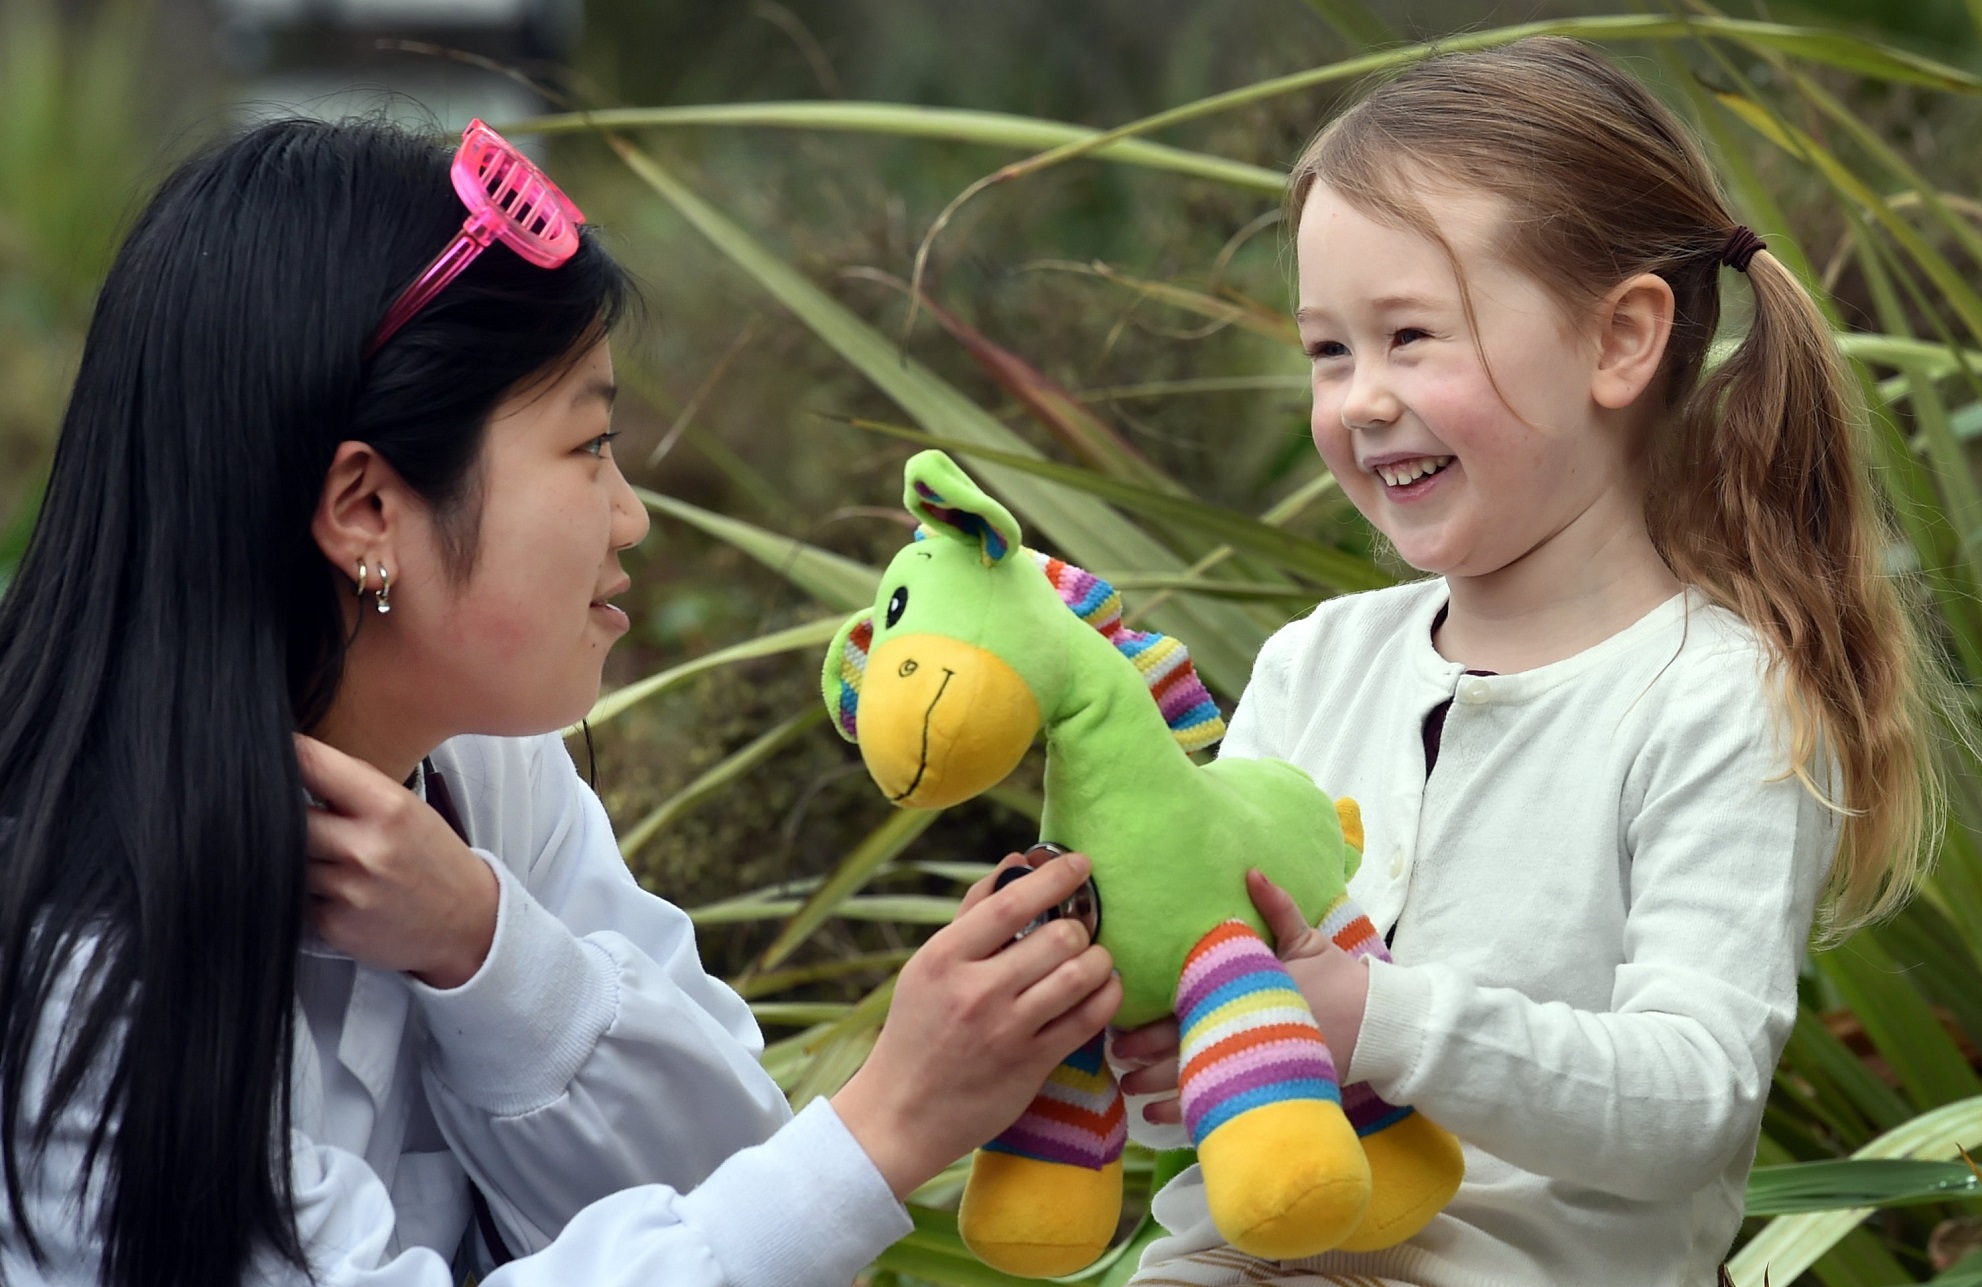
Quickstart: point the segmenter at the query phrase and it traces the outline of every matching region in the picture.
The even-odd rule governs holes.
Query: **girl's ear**
[[[823,666],[821,684],[823,698],[834,726],[845,740],[857,743],[857,713],[860,690],[873,635],[872,609],[866,609],[849,618],[840,629],[831,643]]]
[[[1670,336],[1675,313],[1675,299],[1670,285],[1661,277],[1646,272],[1617,285],[1601,302],[1597,319],[1599,344],[1591,391],[1595,402],[1608,409],[1620,410],[1637,401],[1659,374]]]
[[[976,485],[945,453],[928,449],[913,456],[905,467],[904,504],[920,521],[935,533],[976,545],[986,567],[1002,562],[1021,549],[1021,529],[1009,511]]]

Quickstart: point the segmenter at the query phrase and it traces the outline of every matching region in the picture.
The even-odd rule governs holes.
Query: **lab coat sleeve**
[[[688,1193],[657,1184],[631,1187],[579,1210],[559,1239],[481,1279],[487,1287],[652,1287],[844,1287],[866,1263],[912,1228],[906,1212],[827,1101],[817,1101],[764,1142],[733,1153]],[[244,1281],[264,1287],[455,1287],[448,1263],[428,1247],[390,1256],[395,1215],[383,1182],[357,1155],[291,1132],[291,1169],[297,1231],[309,1270],[262,1251]],[[78,1091],[54,1119],[46,1147],[23,1170],[25,1211],[46,1258],[31,1263],[4,1201],[0,1203],[0,1281],[59,1287],[95,1287],[99,1275],[106,1176],[83,1186],[83,1164],[109,1083],[111,1059],[106,1054],[88,1070]],[[44,1009],[24,1080],[25,1121],[38,1118],[82,973],[80,960],[71,960]],[[113,1051],[122,1034],[114,1032],[106,1048]]]
[[[409,981],[428,1034],[424,1074],[436,1119],[489,1204],[512,1253],[544,1248],[583,1207],[621,1189],[658,1182],[680,1193],[694,1190],[731,1155],[767,1140],[791,1115],[783,1094],[758,1063],[762,1038],[743,1000],[702,969],[688,916],[637,886],[622,861],[605,812],[557,739],[473,739],[457,759],[456,799],[473,794],[468,830],[501,884],[498,921],[490,954],[474,978],[445,992]]]

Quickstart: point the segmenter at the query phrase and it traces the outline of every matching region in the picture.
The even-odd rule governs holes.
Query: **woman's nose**
[[[612,499],[613,508],[611,534],[615,551],[639,545],[650,529],[651,519],[636,492],[614,465],[616,481]]]

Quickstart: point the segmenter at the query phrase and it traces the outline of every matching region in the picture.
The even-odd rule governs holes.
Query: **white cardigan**
[[[1431,624],[1448,597],[1442,579],[1328,601],[1268,641],[1221,754],[1289,759],[1327,790],[1361,802],[1367,853],[1350,889],[1381,931],[1394,928],[1394,964],[1371,963],[1367,1012],[1346,1081],[1368,1081],[1389,1101],[1416,1106],[1466,1141],[1467,1180],[1453,1204],[1410,1244],[1378,1254],[1326,1256],[1304,1265],[1437,1287],[1618,1283],[1639,1287],[1709,1284],[1737,1229],[1765,1098],[1795,1015],[1797,977],[1815,902],[1837,846],[1835,819],[1787,770],[1759,641],[1739,619],[1694,594],[1678,595],[1620,633],[1576,656],[1520,674],[1474,677],[1433,649]],[[1195,1169],[1160,1194],[1155,1213],[1175,1236],[1149,1250],[1143,1267],[1216,1243]],[[1435,772],[1426,777],[1421,730],[1427,713],[1451,698]]]
[[[470,1223],[469,1176],[485,1193],[505,1241],[522,1259],[481,1278],[486,1287],[845,1285],[867,1261],[911,1227],[904,1209],[824,1101],[792,1120],[782,1093],[757,1064],[762,1038],[744,1002],[701,969],[688,917],[637,886],[623,866],[607,817],[556,736],[528,739],[461,737],[434,752],[473,847],[499,876],[500,901],[493,947],[479,973],[456,989],[440,991],[312,945],[299,963],[294,1153],[298,1227],[320,1287],[453,1287],[449,1261]],[[27,1262],[0,1206],[0,1282],[95,1287],[95,1201],[80,1215],[73,1209],[77,1172],[103,1086],[96,1078],[62,1119],[44,1162],[26,1169],[31,1218],[53,1260],[40,1270]],[[39,1102],[63,1005],[46,1009],[26,1102]],[[299,1287],[306,1281],[294,1268],[268,1260],[249,1281]],[[74,961],[63,984],[73,990],[81,962]]]

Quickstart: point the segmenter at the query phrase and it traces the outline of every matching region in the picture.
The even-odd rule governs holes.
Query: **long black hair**
[[[354,574],[330,565],[311,538],[310,523],[335,447],[346,439],[369,442],[439,514],[459,575],[472,560],[479,504],[475,466],[488,417],[505,392],[571,359],[614,324],[630,299],[627,278],[590,236],[568,264],[546,272],[494,246],[368,361],[365,347],[394,296],[457,231],[465,214],[448,181],[449,147],[381,124],[286,121],[264,125],[179,167],[149,203],[117,256],[98,300],[34,537],[0,608],[0,1145],[11,1223],[37,1261],[45,1254],[29,1226],[22,1178],[86,1079],[109,1078],[87,1163],[103,1195],[102,1282],[108,1287],[208,1287],[239,1282],[258,1246],[303,1264],[293,1219],[289,1148],[294,966],[306,906],[304,799],[290,735],[320,720],[336,690],[347,640],[340,602]],[[80,959],[89,963],[58,1058],[34,1039],[52,985]],[[30,1111],[31,1053],[50,1080]]]

